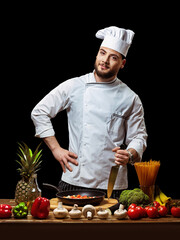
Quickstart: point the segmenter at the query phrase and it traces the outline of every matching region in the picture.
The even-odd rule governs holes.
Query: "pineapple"
[[[33,154],[31,150],[25,143],[20,144],[18,142],[19,146],[17,155],[19,156],[20,160],[18,161],[16,160],[21,167],[21,168],[16,169],[20,172],[22,179],[17,183],[15,193],[15,201],[18,205],[20,202],[24,202],[27,204],[32,201],[37,197],[40,196],[40,189],[38,188],[37,181],[37,177],[36,173],[39,169],[40,165],[42,161],[40,161],[42,154],[42,150],[39,151],[39,149],[40,143]]]

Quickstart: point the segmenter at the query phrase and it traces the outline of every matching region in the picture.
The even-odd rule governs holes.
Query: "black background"
[[[161,165],[157,180],[157,183],[164,192],[173,198],[180,198],[179,183],[179,165],[178,132],[178,111],[176,90],[178,89],[177,73],[178,67],[177,50],[178,36],[176,32],[176,18],[175,7],[162,5],[157,6],[146,2],[145,6],[141,4],[112,5],[105,3],[99,7],[94,3],[84,5],[71,3],[60,6],[45,4],[39,6],[35,5],[7,6],[3,8],[2,33],[1,37],[3,42],[2,47],[1,100],[1,123],[0,198],[14,198],[15,187],[20,177],[16,170],[19,166],[16,162],[17,142],[25,141],[33,151],[41,140],[34,137],[35,131],[30,115],[33,108],[46,94],[60,83],[67,79],[85,74],[92,71],[96,55],[101,41],[95,38],[95,34],[99,29],[111,26],[117,26],[133,30],[135,34],[132,46],[129,51],[125,68],[117,76],[139,95],[143,103],[148,136],[148,146],[143,156],[143,160],[161,160]],[[39,186],[43,190],[42,183],[47,182],[58,186],[62,171],[59,163],[55,160],[47,147],[43,143],[43,161],[41,169],[38,173],[38,180]],[[68,135],[66,119],[66,113],[62,111],[53,121],[56,136],[63,148],[68,148]],[[134,168],[129,166],[129,188],[138,187],[138,180]]]

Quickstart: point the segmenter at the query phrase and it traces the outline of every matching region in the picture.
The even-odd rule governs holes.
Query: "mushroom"
[[[105,209],[104,210],[101,208],[99,208],[99,212],[98,210],[97,214],[100,219],[104,219],[108,218],[109,214],[109,211]]]
[[[124,205],[120,204],[119,207],[119,209],[114,212],[114,216],[118,219],[124,219],[127,215],[127,211],[128,210],[124,209]]]
[[[94,206],[89,204],[87,205],[85,205],[82,210],[82,212],[85,218],[87,218],[89,220],[93,218],[96,212],[96,210]]]
[[[62,206],[62,202],[59,201],[58,203],[58,207],[53,210],[53,215],[54,213],[55,218],[65,218],[67,216],[68,212],[68,210]]]
[[[78,209],[78,205],[76,204],[75,203],[73,208],[69,213],[70,217],[74,219],[76,218],[80,218],[82,214],[81,210]]]

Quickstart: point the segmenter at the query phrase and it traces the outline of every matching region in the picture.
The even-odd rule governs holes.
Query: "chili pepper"
[[[47,198],[41,197],[37,197],[39,198],[36,198],[32,206],[31,210],[31,214],[33,217],[40,218],[47,218],[49,214],[50,206],[50,202]]]
[[[28,211],[28,209],[25,203],[23,202],[20,203],[14,207],[13,212],[15,218],[23,218],[27,217]]]
[[[12,214],[12,210],[11,212],[12,208],[11,205],[5,204],[0,204],[0,218],[10,218]]]

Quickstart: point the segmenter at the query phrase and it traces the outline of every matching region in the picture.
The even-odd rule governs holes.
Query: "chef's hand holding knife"
[[[127,150],[125,149],[126,147],[123,143],[120,147],[116,147],[113,149],[112,150],[114,153],[115,151],[115,164],[119,165],[123,165],[123,166],[127,165],[127,164],[129,161],[129,154]]]
[[[139,155],[138,154],[135,149],[131,148],[130,149],[126,149],[125,143],[124,145],[123,143],[120,147],[116,147],[111,151],[115,152],[115,164],[119,166],[120,165],[124,166],[128,164],[129,162],[130,156],[130,152],[132,156],[133,155],[134,162],[135,161],[140,161]]]

